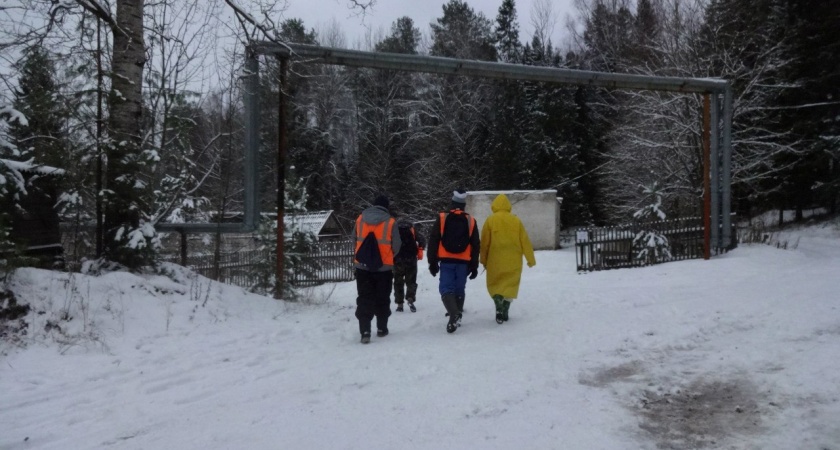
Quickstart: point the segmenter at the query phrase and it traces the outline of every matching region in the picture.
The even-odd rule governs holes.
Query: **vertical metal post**
[[[711,244],[716,252],[720,252],[721,245],[720,238],[720,169],[719,146],[719,109],[720,107],[719,94],[715,93],[711,95],[710,116],[710,158],[711,162],[710,169],[711,201]]]
[[[702,134],[703,156],[704,168],[703,172],[704,186],[704,215],[703,219],[704,223],[704,259],[710,259],[711,253],[711,196],[710,163],[710,95],[707,93],[703,95],[703,125]]]
[[[732,153],[731,138],[733,114],[733,97],[731,84],[727,84],[723,97],[723,113],[721,146],[722,156],[721,183],[722,187],[722,202],[721,206],[722,226],[722,246],[727,249],[732,245],[733,239],[731,231],[731,165]]]
[[[278,137],[277,160],[277,252],[276,287],[274,297],[278,299],[282,298],[284,278],[284,215],[285,193],[285,163],[287,148],[287,82],[288,58],[280,57],[280,78],[278,98]]]
[[[243,100],[245,111],[245,145],[244,168],[244,228],[249,231],[256,229],[259,221],[258,198],[258,174],[257,170],[259,149],[259,131],[260,109],[258,94],[260,85],[258,56],[250,47],[246,52]]]

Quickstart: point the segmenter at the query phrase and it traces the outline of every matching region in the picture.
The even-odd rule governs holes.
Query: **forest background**
[[[389,29],[349,44],[338,22],[318,29],[283,14],[285,3],[262,0],[12,0],[0,8],[0,216],[0,242],[8,249],[10,215],[33,184],[27,173],[39,165],[63,170],[46,180],[62,219],[76,224],[103,220],[101,241],[88,234],[85,251],[136,269],[160,258],[158,223],[219,222],[242,211],[244,120],[241,79],[245,45],[253,39],[573,69],[677,77],[723,78],[733,84],[732,182],[733,210],[743,219],[772,210],[801,212],[814,207],[836,214],[840,183],[840,41],[833,29],[840,20],[840,3],[810,0],[579,0],[568,26],[569,41],[553,44],[551,31],[560,24],[549,0],[538,1],[530,16],[533,36],[521,36],[515,0],[501,0],[495,19],[474,11],[466,1],[450,0],[429,27],[402,16]],[[452,190],[556,189],[563,202],[563,227],[625,223],[656,194],[669,217],[698,217],[702,211],[701,98],[696,95],[606,89],[350,68],[291,62],[287,94],[290,101],[287,162],[277,161],[278,61],[269,57],[261,61],[260,211],[276,212],[277,168],[284,169],[286,212],[333,210],[345,226],[381,191],[391,196],[394,212],[421,221],[447,205]],[[347,4],[362,15],[375,1],[348,0]],[[208,242],[219,242],[220,236],[207,235]]]

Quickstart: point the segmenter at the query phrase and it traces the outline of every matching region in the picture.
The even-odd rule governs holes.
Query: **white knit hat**
[[[453,193],[452,202],[464,204],[466,204],[467,193],[463,191],[458,190],[454,190]]]

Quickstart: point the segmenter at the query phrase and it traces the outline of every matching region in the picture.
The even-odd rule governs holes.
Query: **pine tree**
[[[789,187],[785,193],[790,204],[796,207],[797,218],[802,219],[802,209],[813,204],[823,205],[832,213],[837,213],[840,190],[840,113],[840,48],[840,41],[836,34],[836,27],[840,20],[840,3],[806,0],[793,0],[781,11],[784,15],[784,25],[790,32],[789,42],[785,49],[786,57],[793,61],[782,72],[781,76],[786,84],[794,87],[784,92],[779,102],[782,109],[781,127],[792,131],[793,140],[800,142],[805,154],[797,157],[795,165],[785,180]]]
[[[633,43],[634,49],[632,57],[636,64],[649,67],[657,64],[656,57],[658,52],[657,48],[661,30],[660,19],[652,0],[638,0],[635,17],[633,23]]]
[[[495,93],[486,79],[455,77],[432,77],[429,86],[424,87],[422,97],[424,125],[429,128],[427,144],[433,158],[434,169],[428,171],[440,180],[435,187],[434,198],[443,198],[459,185],[474,189],[481,189],[488,184],[488,174],[485,168],[489,144],[491,107],[491,99]],[[456,58],[492,61],[497,59],[491,22],[480,13],[476,13],[466,3],[456,0],[452,0],[442,7],[444,14],[432,24],[432,55]]]
[[[317,238],[311,233],[292,225],[284,228],[284,280],[281,298],[288,301],[294,301],[299,299],[299,293],[291,282],[294,278],[295,273],[304,273],[310,276],[319,269],[318,261],[310,256],[316,245]],[[261,244],[259,250],[263,250],[266,258],[262,260],[251,275],[251,283],[250,290],[257,293],[270,294],[276,291],[277,231],[277,221],[272,219],[264,218],[259,225],[258,234]],[[292,172],[286,184],[284,209],[288,217],[306,212],[307,192],[303,181],[297,177]]]
[[[777,108],[791,86],[779,81],[794,59],[784,54],[791,36],[783,22],[786,0],[714,0],[708,5],[698,50],[711,67],[711,75],[731,80],[734,93],[732,140],[733,200],[739,213],[749,213],[748,205],[757,204],[762,210],[772,203],[782,208],[788,203],[810,202],[810,189],[797,180],[811,175],[796,168],[789,170],[802,159],[803,143],[782,122],[782,110]]]
[[[431,55],[463,59],[469,59],[489,61],[496,61],[496,52],[491,22],[481,13],[477,13],[465,2],[458,0],[451,0],[443,6],[443,16],[431,24],[433,43],[431,49]]]
[[[420,181],[419,164],[414,164],[420,156],[415,142],[412,138],[416,130],[417,89],[414,85],[420,77],[412,73],[399,71],[362,69],[353,72],[352,86],[355,93],[357,133],[357,149],[350,162],[350,173],[354,176],[353,188],[359,194],[351,213],[357,213],[362,202],[372,198],[377,192],[387,192],[395,201],[391,207],[398,207],[404,213],[412,213],[423,201],[415,185]],[[400,17],[392,25],[390,34],[374,45],[375,51],[404,54],[417,54],[420,34],[409,17]]]
[[[518,189],[523,187],[522,174],[528,149],[524,140],[525,136],[524,130],[527,125],[527,108],[523,82],[515,80],[497,82],[492,86],[496,91],[493,101],[490,134],[488,141],[487,165],[489,189]],[[522,63],[522,45],[519,40],[519,29],[514,0],[504,0],[496,19],[495,33],[499,61],[510,63]]]
[[[495,33],[496,47],[499,61],[509,63],[518,63],[521,57],[522,45],[519,38],[519,26],[517,18],[516,6],[514,0],[503,0],[497,14]]]
[[[663,194],[657,182],[642,187],[642,192],[648,203],[634,213],[633,218],[639,229],[633,240],[633,248],[636,259],[645,264],[652,264],[671,257],[670,244],[666,236],[659,232],[652,223],[665,221],[666,215],[662,209]]]
[[[395,21],[391,28],[391,34],[375,45],[375,51],[380,52],[384,52],[406,54],[417,54],[420,43],[421,35],[420,30],[414,26],[413,20],[405,15]]]
[[[8,133],[8,127],[13,126],[26,126],[28,122],[25,116],[10,105],[0,103],[0,283],[5,282],[10,270],[14,268],[18,249],[16,243],[12,241],[12,214],[18,207],[21,196],[26,194],[24,177],[20,170],[21,154],[17,147],[15,140]]]
[[[613,2],[609,5],[603,0],[597,0],[592,10],[584,21],[583,41],[587,50],[586,58],[595,70],[611,72],[627,72],[628,63],[627,61],[633,40],[633,16],[624,2]]]
[[[65,144],[64,119],[67,115],[60,104],[60,94],[55,77],[55,70],[53,60],[41,46],[28,49],[18,66],[20,84],[15,91],[14,107],[29,119],[24,126],[15,121],[10,128],[10,135],[14,137],[23,159],[33,158],[39,164],[55,167],[62,167],[66,161]]]
[[[61,177],[56,173],[66,166],[70,160],[64,128],[66,113],[61,105],[60,94],[56,81],[53,60],[41,46],[28,49],[20,62],[16,65],[19,71],[19,86],[14,91],[14,108],[27,117],[26,121],[15,121],[10,124],[9,134],[14,137],[21,161],[30,166],[48,166],[51,174],[45,177],[28,177],[25,185],[17,188],[14,203],[20,206],[19,214],[15,214],[13,220],[19,220],[25,215],[33,215],[47,228],[58,231],[59,219],[56,206],[61,188]],[[12,229],[12,239],[25,232],[19,222]],[[19,207],[6,209],[11,212]]]

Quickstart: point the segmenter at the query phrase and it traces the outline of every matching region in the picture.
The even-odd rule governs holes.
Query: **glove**
[[[417,258],[418,260],[422,260],[423,259],[424,251],[423,247],[419,247],[418,250]]]
[[[470,280],[475,279],[478,275],[478,270],[479,269],[475,268],[470,272],[469,278]]]
[[[430,262],[429,269],[429,270],[432,276],[435,277],[439,271],[439,266],[437,263],[431,264]]]

